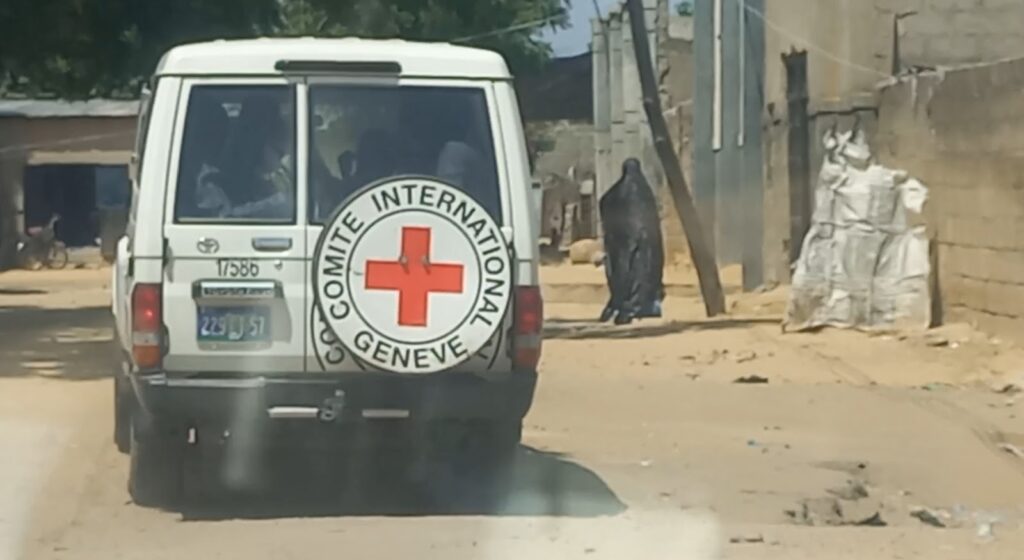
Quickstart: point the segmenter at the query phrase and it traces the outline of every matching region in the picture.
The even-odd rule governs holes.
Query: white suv
[[[523,129],[510,75],[502,58],[493,52],[439,44],[343,39],[259,39],[186,45],[166,52],[143,96],[135,161],[133,202],[127,233],[120,243],[113,281],[113,308],[122,361],[115,385],[115,441],[131,455],[129,489],[138,504],[164,504],[179,497],[185,476],[239,484],[220,457],[245,458],[244,473],[255,472],[277,445],[324,441],[338,449],[375,424],[406,427],[415,444],[459,440],[449,457],[465,457],[481,469],[502,463],[519,442],[522,421],[533,400],[542,329],[535,222]]]

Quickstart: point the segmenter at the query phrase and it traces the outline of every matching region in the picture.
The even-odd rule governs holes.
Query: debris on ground
[[[874,527],[885,527],[889,524],[883,519],[880,511],[875,510],[869,515],[857,515],[857,512],[845,513],[842,501],[834,497],[822,497],[802,500],[800,510],[786,510],[786,515],[797,524],[819,527],[826,526],[851,526]],[[865,507],[858,507],[853,503],[846,504],[856,510],[863,511]]]
[[[885,527],[889,525],[881,516],[881,512],[877,512],[869,517],[855,523],[853,524],[856,526],[879,527]]]
[[[911,507],[910,514],[911,516],[930,526],[938,528],[948,528],[952,519],[950,513],[944,510],[934,510],[920,506]]]
[[[1010,383],[1008,384],[1004,384],[993,389],[993,391],[999,394],[1010,395],[1014,395],[1018,394],[1023,390],[1020,386],[1014,383]]]
[[[796,523],[810,526],[836,526],[843,525],[845,521],[839,499],[825,497],[823,498],[814,498],[802,500],[799,510],[787,510],[786,514]]]
[[[769,383],[769,379],[766,377],[754,374],[755,375],[751,375],[740,377],[734,380],[733,383],[744,384],[765,384]]]
[[[951,385],[946,383],[930,383],[920,386],[920,389],[926,391],[936,391],[944,389],[947,389],[951,387]]]
[[[732,544],[761,544],[765,542],[764,536],[759,534],[752,536],[746,536],[730,537],[729,542]]]
[[[1024,459],[1024,450],[1013,444],[1004,442],[997,445],[1000,449],[1019,458]]]
[[[716,349],[712,351],[712,352],[707,362],[708,365],[712,365],[719,361],[719,360],[727,358],[729,354],[729,349]]]
[[[828,493],[840,499],[852,501],[863,499],[869,497],[869,493],[866,486],[862,481],[856,480],[848,480],[846,486],[837,488],[827,489]]]
[[[996,393],[1011,396],[1017,395],[1024,391],[1024,373],[1021,373],[1014,376],[1012,380],[1005,380],[994,383],[991,387],[992,391]]]
[[[755,360],[758,356],[756,352],[748,350],[737,353],[734,357],[734,361],[739,364]]]

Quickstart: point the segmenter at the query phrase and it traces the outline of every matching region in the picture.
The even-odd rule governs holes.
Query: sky
[[[551,42],[556,57],[577,55],[588,51],[591,38],[591,26],[590,21],[595,15],[595,0],[571,0],[570,15],[571,27],[554,33],[548,28],[543,34],[544,38]],[[610,7],[618,5],[621,0],[596,0],[596,4],[600,7],[602,16],[606,14]],[[677,4],[678,0],[669,0],[673,7]]]
[[[589,50],[591,35],[590,20],[596,16],[595,11],[594,0],[573,0],[569,11],[571,27],[553,33],[549,28],[543,33],[543,37],[551,42],[555,56],[570,56],[580,54]],[[595,0],[605,16],[610,7],[618,4],[620,0]]]

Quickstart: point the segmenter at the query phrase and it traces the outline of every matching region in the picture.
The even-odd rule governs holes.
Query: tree
[[[694,12],[694,7],[693,0],[680,0],[676,6],[676,10],[679,15],[684,16],[693,16]]]
[[[329,36],[357,36],[373,38],[397,38],[432,41],[454,41],[498,51],[505,55],[514,72],[536,68],[551,56],[550,46],[538,38],[538,31],[544,26],[565,27],[567,23],[566,0],[286,0],[281,34],[311,34]]]
[[[209,39],[283,35],[390,37],[425,40],[453,40],[470,37],[465,43],[503,52],[515,72],[537,66],[550,56],[550,48],[536,33],[542,25],[565,27],[567,0],[0,0],[0,93],[14,91],[35,95],[50,94],[71,98],[134,95],[140,82],[154,69],[160,55],[173,45]],[[517,28],[520,24],[540,21],[534,26]]]

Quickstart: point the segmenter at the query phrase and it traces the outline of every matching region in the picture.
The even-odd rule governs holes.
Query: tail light
[[[159,367],[162,359],[162,292],[160,284],[137,284],[134,288],[132,296],[132,353],[135,364],[141,369],[150,369]]]
[[[513,349],[513,365],[515,369],[526,370],[536,370],[541,355],[543,320],[543,305],[540,288],[536,286],[516,287],[514,304]]]

